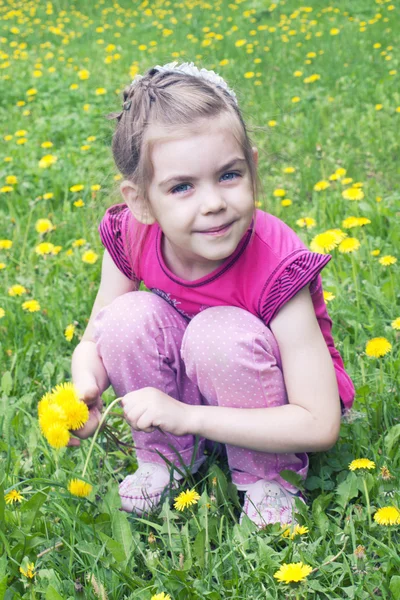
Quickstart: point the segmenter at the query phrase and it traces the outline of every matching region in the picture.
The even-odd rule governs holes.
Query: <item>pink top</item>
[[[206,308],[223,305],[238,306],[257,316],[268,326],[282,306],[306,285],[310,283],[310,292],[317,319],[331,355],[337,378],[340,397],[345,408],[350,408],[354,401],[355,391],[353,383],[346,371],[340,354],[335,347],[331,332],[332,322],[328,314],[323,296],[322,282],[320,272],[330,260],[331,256],[311,252],[293,230],[277,217],[257,209],[256,228],[254,236],[250,241],[254,219],[233,253],[214,271],[194,281],[185,281],[169,270],[163,259],[161,242],[163,234],[158,224],[144,226],[135,219],[126,204],[117,204],[107,210],[99,226],[99,232],[103,244],[110,254],[118,268],[130,279],[144,282],[146,288],[162,297],[188,320]],[[144,241],[141,259],[133,264],[129,234],[135,227]]]

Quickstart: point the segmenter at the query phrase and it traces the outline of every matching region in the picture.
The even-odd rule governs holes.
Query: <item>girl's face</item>
[[[152,212],[164,235],[162,249],[165,263],[176,275],[189,280],[197,279],[211,272],[233,253],[250,225],[255,210],[250,175],[241,149],[227,125],[226,117],[222,116],[208,120],[199,132],[180,139],[170,139],[156,143],[152,152],[154,175],[148,191]],[[205,230],[233,223],[223,234],[212,235]],[[254,147],[253,152],[257,161],[257,151]]]

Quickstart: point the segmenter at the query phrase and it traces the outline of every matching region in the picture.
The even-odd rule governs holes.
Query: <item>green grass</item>
[[[13,240],[12,248],[0,250],[0,306],[6,312],[0,320],[0,483],[4,492],[17,488],[25,500],[5,506],[0,492],[0,600],[34,598],[50,600],[79,598],[146,599],[165,591],[174,600],[193,598],[281,599],[287,597],[333,599],[400,598],[399,528],[380,525],[372,519],[378,507],[399,506],[399,332],[390,324],[399,317],[399,262],[387,267],[378,262],[383,255],[398,257],[400,96],[399,89],[399,7],[385,0],[342,0],[330,5],[319,0],[304,5],[294,0],[269,5],[261,1],[227,3],[170,2],[113,4],[105,0],[100,3],[10,3],[0,5],[0,113],[3,141],[0,158],[0,239]],[[336,296],[328,305],[335,341],[358,391],[353,411],[342,425],[340,439],[330,452],[312,454],[306,488],[308,502],[299,519],[310,531],[294,540],[283,538],[278,524],[257,532],[251,521],[238,526],[241,503],[222,456],[212,456],[196,475],[185,478],[181,489],[194,487],[202,497],[192,509],[179,513],[166,498],[160,513],[145,519],[119,512],[117,483],[136,468],[134,451],[100,433],[86,476],[95,488],[88,500],[72,497],[65,487],[72,474],[80,476],[91,441],[56,453],[39,432],[36,407],[43,394],[59,382],[70,380],[70,356],[85,328],[99,282],[101,259],[92,265],[82,262],[82,253],[89,248],[101,255],[97,225],[106,208],[119,200],[110,148],[113,125],[103,116],[120,108],[120,92],[136,73],[173,60],[193,62],[220,73],[235,90],[260,157],[260,173],[263,185],[259,206],[286,221],[308,245],[319,232],[342,227],[342,220],[351,215],[370,218],[370,225],[345,231],[360,240],[362,247],[351,255],[332,250],[333,259],[322,273],[324,288]],[[303,561],[315,570],[298,589],[282,585],[273,576],[281,564]],[[314,185],[342,167],[348,177],[363,184],[364,198],[360,201],[344,200],[342,191],[350,186],[334,180],[326,191],[314,191]],[[392,345],[391,352],[379,359],[366,356],[366,342],[375,337],[386,337]],[[362,456],[375,462],[376,468],[363,477],[349,471],[349,462]],[[110,430],[129,445],[131,433],[117,412],[109,419]],[[38,256],[34,248],[44,240],[63,247],[57,255]],[[49,218],[57,228],[43,237],[34,230],[38,218]],[[20,307],[27,298],[39,301],[42,310],[29,314]],[[306,231],[295,223],[304,216],[315,218],[316,228]],[[293,204],[285,208],[272,193],[282,187]],[[57,163],[44,170],[37,162],[47,153],[57,157]],[[28,290],[23,296],[9,296],[8,289],[17,282]],[[67,343],[63,330],[73,322],[76,326],[74,339]],[[36,575],[28,579],[19,571],[34,562]],[[88,68],[91,77],[80,81],[77,71]],[[380,473],[384,465],[394,477],[386,482]],[[307,85],[303,79],[317,73],[321,78]],[[76,183],[85,185],[81,193],[69,191]],[[7,176],[18,177],[7,192]],[[297,169],[292,175],[282,172],[288,165]],[[71,246],[80,237],[87,241],[80,247]],[[207,37],[206,27],[223,38]],[[105,65],[105,55],[120,55]],[[104,396],[107,403],[113,399],[111,388]],[[52,141],[53,148],[41,148],[44,141]],[[96,95],[97,88],[106,88],[106,94]],[[79,197],[85,206],[73,205]]]

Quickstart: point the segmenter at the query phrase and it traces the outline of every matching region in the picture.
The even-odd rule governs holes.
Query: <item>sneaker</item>
[[[260,529],[269,524],[280,523],[282,526],[296,523],[295,516],[295,497],[299,498],[305,503],[301,495],[291,493],[276,482],[272,482],[261,479],[255,483],[248,486],[244,500],[243,511],[241,515],[239,523],[241,524],[245,513]]]
[[[122,510],[129,512],[134,512],[140,516],[151,512],[158,507],[164,490],[169,489],[175,489],[179,486],[177,482],[184,477],[174,470],[174,480],[170,483],[170,469],[165,465],[156,463],[144,462],[139,465],[135,473],[127,476],[119,485],[119,493],[121,500]],[[203,456],[195,462],[191,470],[192,474],[196,473],[207,457]]]

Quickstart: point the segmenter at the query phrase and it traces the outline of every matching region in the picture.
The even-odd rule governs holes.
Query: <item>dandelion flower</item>
[[[364,194],[362,190],[359,188],[354,186],[342,191],[342,196],[343,198],[348,200],[355,201],[361,200],[364,198]]]
[[[79,397],[78,393],[73,383],[69,382],[56,385],[52,390],[52,400],[57,403],[67,403],[73,401],[78,401]]]
[[[171,598],[169,594],[164,594],[166,593],[162,592],[159,594],[153,595],[151,598],[151,600],[171,600]]]
[[[388,506],[390,507],[385,507],[378,509],[374,515],[374,519],[378,524],[387,526],[388,525],[400,525],[400,512],[397,508],[393,506]]]
[[[54,424],[58,424],[62,426],[62,428],[67,429],[67,417],[65,412],[63,408],[57,404],[51,401],[51,396],[50,400],[46,398],[41,401],[38,406],[39,421],[39,425],[41,430],[43,434],[47,437],[48,432]]]
[[[52,254],[55,248],[53,244],[49,242],[42,242],[35,247],[35,252],[39,255],[45,255]]]
[[[304,217],[299,219],[296,222],[297,225],[301,227],[305,227],[308,229],[310,229],[316,226],[316,220],[310,217]]]
[[[21,503],[23,501],[24,497],[17,490],[13,489],[4,496],[4,497],[6,504],[13,504],[17,502]]]
[[[316,191],[321,191],[327,189],[329,186],[330,188],[330,183],[328,181],[324,180],[320,181],[315,184],[313,189]]]
[[[284,197],[286,195],[286,191],[285,190],[281,188],[278,188],[273,191],[273,196],[276,197]]]
[[[75,207],[83,207],[85,204],[82,199],[79,199],[73,203]]]
[[[310,249],[315,252],[318,252],[324,254],[328,251],[333,250],[347,235],[339,230],[328,230],[314,237],[310,244]]]
[[[366,555],[365,550],[365,546],[361,545],[358,545],[354,551],[354,553],[355,557],[359,560],[361,560],[365,559]]]
[[[69,342],[72,340],[75,330],[75,325],[71,324],[69,324],[66,328],[64,332],[65,339]]]
[[[323,294],[324,300],[325,302],[329,302],[335,299],[336,296],[331,292],[329,291],[325,291],[324,289]]]
[[[400,330],[400,317],[397,318],[391,322],[391,327],[396,330]]]
[[[394,264],[397,262],[397,258],[394,258],[396,257],[389,255],[385,255],[387,256],[383,256],[379,259],[379,263],[384,266],[389,266]]]
[[[349,465],[349,470],[354,471],[358,469],[373,469],[375,468],[375,464],[374,462],[370,460],[365,458],[360,458],[362,459],[356,459],[352,461]]]
[[[91,484],[85,482],[79,479],[71,479],[68,484],[68,489],[71,494],[75,496],[85,498],[89,496],[93,488]]]
[[[8,289],[8,294],[11,296],[20,296],[26,293],[27,291],[25,287],[19,284],[15,284]]]
[[[24,576],[28,579],[33,579],[35,575],[35,567],[34,563],[30,563],[28,562],[25,568],[21,566],[20,567],[19,569],[23,576]]]
[[[84,402],[80,401],[74,401],[63,404],[63,408],[66,415],[67,421],[67,426],[69,430],[77,430],[83,427],[89,418],[89,411],[88,407]]]
[[[346,238],[340,243],[338,248],[339,252],[344,253],[350,253],[355,251],[359,249],[360,247],[360,241],[356,238]]]
[[[46,233],[53,230],[54,228],[53,224],[52,223],[49,219],[38,219],[35,225],[35,228],[37,232],[41,234]]]
[[[378,358],[383,356],[390,352],[392,348],[391,344],[386,338],[382,337],[377,337],[372,339],[367,342],[365,351],[368,356]]]
[[[98,255],[92,250],[87,250],[82,256],[82,261],[89,264],[94,264],[98,259]]]
[[[4,317],[5,315],[5,311],[4,309],[0,307],[0,319]]]
[[[25,301],[22,305],[23,310],[24,310],[28,312],[36,312],[40,311],[40,305],[38,301],[33,299],[31,300]]]
[[[86,244],[86,240],[82,238],[75,240],[72,244],[73,247],[80,247]]]
[[[293,531],[291,531],[291,527],[290,526],[285,529],[282,534],[283,537],[289,537],[293,540],[297,535],[303,535],[309,532],[309,530],[307,527],[296,524]]]
[[[6,239],[2,239],[1,241],[0,239],[0,250],[5,249],[9,249],[12,247],[13,243],[11,240]]]
[[[70,434],[67,428],[60,422],[56,422],[47,429],[45,437],[50,445],[54,448],[59,449],[67,446],[70,438]]]
[[[288,564],[284,563],[280,568],[273,576],[280,581],[285,583],[294,582],[299,582],[303,580],[312,572],[312,568],[308,565],[298,562],[300,563],[292,563]]]
[[[70,189],[71,192],[78,192],[83,190],[84,189],[84,185],[82,184],[76,184],[70,187]]]
[[[345,229],[352,228],[365,225],[371,223],[370,219],[363,217],[357,217],[351,216],[342,221],[342,225]]]
[[[57,162],[57,157],[49,154],[42,157],[38,163],[39,167],[44,169],[49,167]]]
[[[297,170],[293,167],[289,166],[283,169],[283,172],[289,174],[293,173]]]
[[[188,490],[179,494],[175,501],[174,506],[176,510],[183,511],[187,507],[196,504],[200,497],[198,493],[193,489],[192,490]]]

